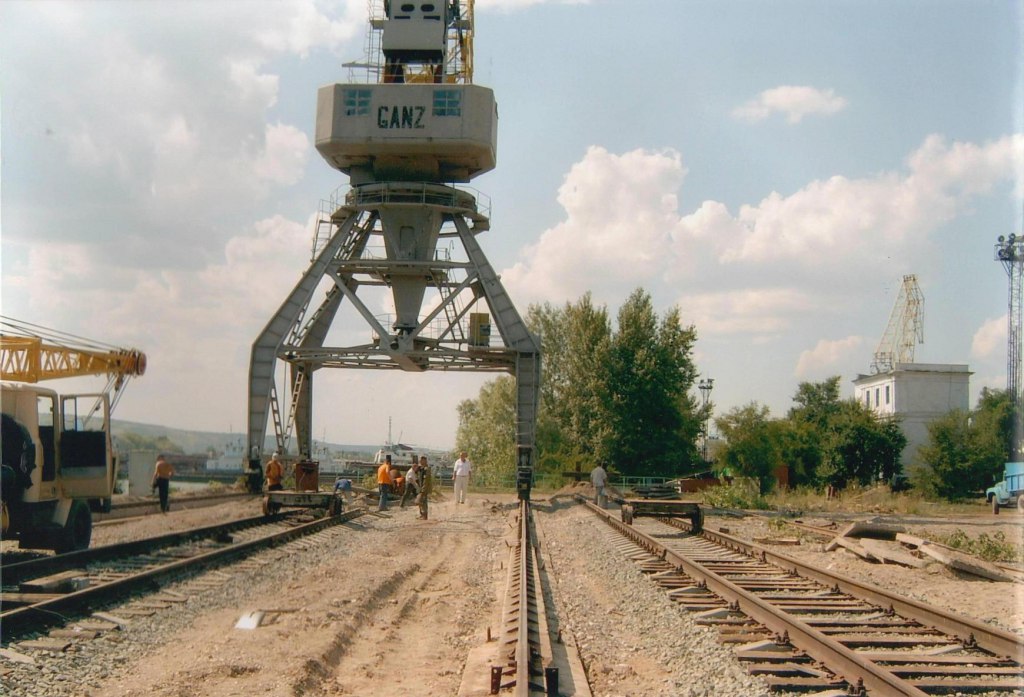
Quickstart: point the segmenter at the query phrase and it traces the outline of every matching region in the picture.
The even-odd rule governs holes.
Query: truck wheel
[[[1019,494],[1017,500],[1017,508],[1019,512],[1024,513],[1024,494]]]
[[[1000,511],[1000,505],[997,497],[994,494],[991,498],[991,502],[992,512],[994,515],[998,515]]]
[[[87,504],[83,501],[76,500],[72,504],[67,521],[64,527],[55,551],[60,554],[89,548],[91,538],[92,524],[91,513]]]

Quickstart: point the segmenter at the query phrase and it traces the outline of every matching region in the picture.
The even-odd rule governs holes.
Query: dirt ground
[[[313,548],[307,556],[287,556],[288,569],[272,563],[268,572],[254,573],[236,595],[236,602],[198,616],[194,623],[170,637],[165,649],[141,658],[119,677],[107,681],[92,695],[165,697],[201,694],[216,697],[259,694],[348,695],[386,694],[391,695],[457,694],[468,649],[483,642],[495,595],[491,579],[513,509],[478,497],[468,505],[434,504],[430,521],[420,521],[414,509],[398,510],[347,525],[357,536],[339,529],[328,548]],[[268,623],[251,630],[234,628],[241,615],[252,610],[265,610]],[[212,520],[218,514],[212,509],[184,512],[178,516]],[[174,519],[174,513],[159,518]]]
[[[421,521],[411,509],[364,517],[321,535],[328,537],[263,553],[263,560],[243,569],[223,568],[230,578],[218,595],[198,598],[180,617],[158,616],[134,632],[153,632],[115,668],[90,681],[91,689],[76,694],[117,697],[181,697],[199,694],[214,697],[265,695],[467,695],[463,674],[470,653],[485,644],[488,627],[499,634],[499,594],[515,512],[515,496],[474,494],[466,506],[444,501],[431,505],[431,520]],[[865,562],[844,551],[824,552],[824,540],[805,536],[797,546],[778,546],[778,551],[1024,635],[1024,584],[986,581],[933,564],[922,570]],[[594,695],[697,694],[668,684],[663,665],[647,670],[638,647],[605,645],[600,656],[584,656],[597,680]],[[96,527],[93,540],[98,545],[198,526],[258,513],[259,503],[254,499],[127,520]],[[982,515],[952,520],[907,518],[906,525],[913,534],[961,529],[970,535],[1003,531],[1007,538],[1020,542],[1024,519],[1015,512],[997,518]],[[764,518],[708,515],[706,526],[725,527],[742,538],[793,535],[769,526]],[[623,589],[600,575],[557,579],[559,587],[590,587],[595,597],[615,598]],[[582,530],[583,521],[567,503],[552,519],[563,516],[558,531]],[[552,573],[581,575],[587,567],[582,551],[580,559],[552,564]],[[265,611],[264,624],[254,629],[235,628],[240,617],[253,610]],[[603,631],[596,629],[585,643],[599,645]],[[806,523],[823,523],[809,516]]]

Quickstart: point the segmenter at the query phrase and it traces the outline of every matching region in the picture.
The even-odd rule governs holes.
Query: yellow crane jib
[[[94,351],[50,344],[37,337],[11,336],[0,333],[0,376],[6,380],[34,383],[45,380],[104,374],[125,377],[140,376],[144,374],[146,366],[146,354],[134,349],[116,349],[108,351]]]

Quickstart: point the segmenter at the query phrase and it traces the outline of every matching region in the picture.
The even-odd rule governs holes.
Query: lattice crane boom
[[[112,405],[116,402],[129,378],[143,375],[146,368],[146,355],[137,349],[115,347],[10,318],[0,316],[0,379],[34,384],[41,381],[93,375],[106,375],[109,381],[106,391],[113,392]]]
[[[892,372],[897,364],[914,362],[916,344],[924,342],[923,328],[924,298],[914,274],[904,276],[899,294],[890,315],[886,329],[875,352],[872,367],[874,373]]]

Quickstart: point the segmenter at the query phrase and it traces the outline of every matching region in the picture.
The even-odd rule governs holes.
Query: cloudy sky
[[[1022,0],[818,0],[566,1],[477,0],[476,83],[493,88],[500,107],[498,169],[472,182],[492,199],[492,229],[478,239],[518,305],[575,300],[588,290],[614,314],[633,288],[647,288],[660,312],[677,303],[699,335],[695,358],[702,377],[713,377],[717,413],[756,400],[783,415],[799,382],[841,375],[844,394],[852,397],[852,378],[867,371],[905,274],[915,273],[925,298],[925,343],[917,347],[916,361],[970,365],[972,406],[982,386],[1005,386],[1007,276],[992,255],[997,235],[1023,232]],[[2,314],[147,353],[150,369],[130,387],[115,415],[124,419],[209,431],[245,430],[249,346],[308,265],[314,211],[346,178],[327,166],[312,147],[316,88],[348,79],[343,62],[361,59],[366,33],[366,0],[251,2],[7,2],[0,3],[0,226]],[[452,445],[458,401],[475,396],[486,376],[322,370],[317,376],[314,432],[334,443],[372,443],[384,440],[391,416],[395,438],[424,445]]]

